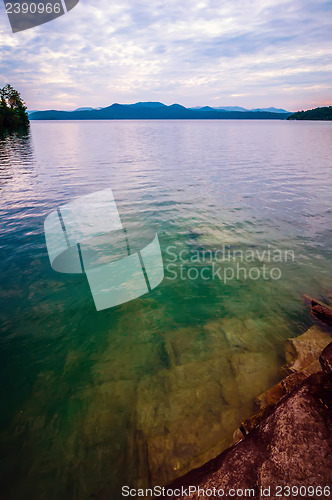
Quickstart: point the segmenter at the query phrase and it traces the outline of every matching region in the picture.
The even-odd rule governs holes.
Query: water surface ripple
[[[1,436],[3,455],[1,462],[2,492],[7,498],[51,499],[120,498],[120,486],[162,484],[215,456],[230,443],[233,431],[252,410],[252,399],[278,380],[285,338],[302,333],[312,323],[301,297],[303,293],[327,299],[331,294],[331,261],[332,123],[317,122],[255,121],[157,121],[33,122],[29,134],[13,134],[0,137],[1,294]],[[43,232],[43,220],[53,210],[76,197],[109,187],[113,190],[121,213],[158,229],[166,270],[164,282],[148,295],[114,308],[96,313],[85,276],[55,273],[49,265]],[[213,262],[181,263],[178,257],[196,255],[225,248],[243,251],[292,250],[296,260],[271,265],[280,268],[281,279],[234,279],[226,283],[219,279],[188,279],[189,268],[212,270]],[[246,269],[255,264],[246,262]]]

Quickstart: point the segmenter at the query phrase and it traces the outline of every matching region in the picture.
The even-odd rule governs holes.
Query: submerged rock
[[[324,330],[316,326],[312,326],[303,334],[295,338],[287,339],[285,347],[286,361],[289,365],[285,369],[290,373],[298,372],[306,368],[318,359],[319,356],[322,351],[331,341],[331,334]],[[319,371],[320,367],[316,362],[317,371]]]
[[[219,359],[211,359],[197,363],[193,362],[175,366],[168,370],[164,370],[153,376],[146,376],[140,381],[137,394],[136,421],[137,428],[146,443],[146,465],[149,471],[149,476],[152,484],[164,484],[194,467],[200,465],[222,451],[229,445],[235,422],[240,420],[242,410],[228,404],[227,400],[232,394],[235,399],[237,388],[235,384],[231,387],[232,373],[229,365],[220,363]]]
[[[190,327],[178,329],[165,334],[165,347],[169,361],[169,367],[141,378],[138,384],[136,410],[136,427],[145,445],[145,454],[142,454],[148,476],[145,486],[153,484],[165,484],[190,470],[203,464],[220,453],[231,444],[233,432],[244,417],[249,416],[252,410],[252,401],[255,396],[274,383],[279,361],[275,351],[255,339],[256,322],[223,320],[209,321],[201,327]]]

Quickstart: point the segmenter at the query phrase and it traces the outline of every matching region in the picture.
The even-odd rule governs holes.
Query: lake
[[[254,398],[280,380],[280,369],[284,363],[284,340],[302,333],[314,322],[301,296],[305,293],[324,300],[332,296],[331,264],[332,122],[227,120],[157,121],[32,122],[29,134],[0,136],[1,284],[1,437],[3,456],[1,463],[2,491],[6,498],[47,499],[121,498],[121,485],[145,486],[165,483],[216,456],[232,442],[232,434],[242,420],[252,414]],[[56,273],[51,267],[45,244],[44,221],[49,213],[79,196],[111,188],[123,217],[132,217],[158,232],[165,270],[164,281],[151,292],[127,303],[97,312],[85,275]]]

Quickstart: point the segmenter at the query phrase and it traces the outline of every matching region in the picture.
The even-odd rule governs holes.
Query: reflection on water
[[[13,177],[13,169],[15,168],[19,169],[23,166],[22,174],[26,173],[26,167],[32,163],[33,159],[33,154],[31,144],[30,130],[24,130],[16,132],[4,131],[6,132],[0,132],[0,190],[7,181]]]
[[[331,170],[332,128],[330,123],[214,121],[131,121],[123,122],[32,122],[30,136],[11,135],[0,138],[1,180],[1,327],[1,438],[4,457],[1,463],[2,490],[10,498],[120,498],[121,485],[162,484],[215,456],[229,443],[234,429],[252,411],[252,399],[278,380],[285,338],[301,333],[311,322],[301,298],[303,292],[319,297],[331,294]],[[104,311],[96,312],[84,275],[56,274],[49,264],[43,232],[44,218],[53,210],[79,196],[111,187],[124,217],[157,228],[166,268],[164,282],[146,296]],[[213,262],[187,262],[188,256],[224,248],[235,250],[291,249],[296,260],[274,264],[282,271],[280,280],[234,278],[226,283],[219,279],[188,279],[189,268],[212,270]],[[245,262],[240,265],[249,270],[253,263]]]

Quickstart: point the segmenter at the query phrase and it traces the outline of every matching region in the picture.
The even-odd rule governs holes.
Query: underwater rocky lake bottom
[[[1,397],[1,489],[6,498],[49,499],[121,498],[121,486],[163,485],[217,455],[231,443],[233,431],[253,410],[253,399],[280,379],[285,339],[303,333],[312,322],[302,298],[303,293],[322,299],[332,296],[331,261],[332,123],[318,122],[223,120],[32,122],[29,133],[0,136],[0,154],[1,344],[0,349]],[[123,218],[135,218],[138,235],[142,223],[157,231],[164,264],[164,278],[160,285],[140,298],[97,312],[85,275],[56,273],[51,267],[45,244],[44,221],[49,213],[79,196],[111,188]]]

